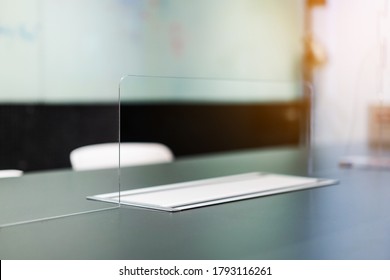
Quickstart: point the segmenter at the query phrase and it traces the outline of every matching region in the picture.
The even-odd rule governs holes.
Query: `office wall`
[[[282,81],[294,81],[299,78],[302,34],[302,0],[110,0],[72,0],[66,1],[44,0],[1,0],[0,8],[0,102],[65,103],[116,102],[119,77],[129,74],[216,77],[243,79],[260,79]],[[260,92],[258,96],[249,98],[254,101],[275,100],[291,100],[298,96],[294,87],[277,93]],[[217,97],[209,96],[201,99],[222,101]]]
[[[191,155],[274,146],[299,145],[304,140],[305,124],[305,104],[296,100],[295,102],[246,104],[123,104],[121,115],[121,139],[125,142],[160,142],[169,146],[177,158]],[[0,106],[0,169],[16,168],[28,172],[30,171],[70,167],[69,155],[72,150],[83,145],[118,141],[118,116],[116,106],[104,104],[96,105],[84,104],[70,105],[57,104],[33,105],[12,104]]]
[[[69,152],[82,145],[118,141],[118,83],[122,76],[131,74],[142,75],[206,77],[265,80],[265,86],[257,92],[249,91],[248,95],[239,90],[227,96],[221,86],[208,93],[185,89],[172,95],[158,96],[166,102],[156,107],[150,97],[147,104],[131,103],[140,100],[139,96],[128,95],[123,123],[129,123],[130,127],[123,127],[123,141],[160,141],[170,146],[178,156],[273,145],[299,145],[305,124],[304,105],[296,101],[301,91],[296,82],[300,77],[301,60],[303,0],[46,0],[0,0],[0,168],[17,168],[25,171],[69,167]],[[213,137],[194,144],[194,135]],[[171,128],[185,128],[185,134],[193,137],[182,138],[182,132]],[[182,107],[176,107],[178,99]],[[159,120],[153,123],[153,116]]]

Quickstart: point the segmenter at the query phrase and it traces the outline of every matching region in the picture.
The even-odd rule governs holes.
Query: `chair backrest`
[[[87,170],[111,168],[117,168],[119,161],[119,148],[118,143],[106,143],[102,144],[98,144],[85,146],[73,150],[70,154],[70,159],[73,170]],[[120,146],[121,166],[143,165],[168,162],[172,161],[174,158],[173,154],[167,146],[159,143],[121,143]]]
[[[0,178],[7,178],[14,177],[18,177],[23,175],[23,171],[14,169],[3,169],[5,170],[0,170]]]

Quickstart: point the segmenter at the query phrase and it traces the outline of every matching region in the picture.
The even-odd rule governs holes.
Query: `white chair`
[[[23,175],[23,171],[14,169],[3,169],[5,170],[0,170],[0,178],[7,178],[14,177],[18,177]]]
[[[87,145],[73,150],[70,154],[70,159],[73,170],[87,170],[111,168],[117,168],[119,164],[119,143],[105,143],[103,144]],[[120,147],[121,167],[125,166],[142,165],[160,163],[171,162],[174,158],[173,154],[167,146],[159,143],[121,143]]]

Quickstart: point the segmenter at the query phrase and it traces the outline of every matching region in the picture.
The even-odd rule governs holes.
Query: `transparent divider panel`
[[[16,158],[14,162],[22,164],[9,168],[22,170],[23,174],[18,177],[8,177],[0,178],[0,227],[11,226],[27,222],[31,222],[77,214],[98,211],[109,208],[114,208],[118,205],[88,199],[88,197],[98,194],[119,191],[119,116],[117,96],[117,90],[113,86],[113,95],[111,104],[98,105],[93,101],[79,105],[69,105],[47,104],[40,106],[31,105],[29,112],[28,121],[24,121],[14,128],[17,135],[24,134],[19,148],[14,151]],[[91,146],[87,148],[75,150],[83,146],[110,142],[110,146]],[[70,155],[73,150],[72,159],[73,169],[70,163]]]
[[[305,95],[312,89],[298,81],[244,80],[178,77],[130,76],[122,77],[119,88],[120,94],[121,129],[121,193],[127,190],[165,184],[210,178],[217,176],[232,175],[237,170],[231,170],[225,166],[210,165],[206,160],[202,166],[195,165],[191,168],[180,167],[181,173],[174,169],[175,161],[198,158],[199,155],[245,151],[249,153],[253,150],[276,147],[292,147],[304,153],[291,153],[292,158],[304,155],[304,161],[308,162],[308,144],[310,133],[310,101]],[[295,158],[281,162],[277,168],[271,161],[269,165],[259,166],[258,171],[277,171],[281,173],[307,175],[307,164],[302,171]],[[167,157],[156,158],[156,162],[148,159],[147,150],[142,157],[142,144],[157,143],[167,146],[173,153],[173,163],[168,163]],[[138,151],[125,148],[131,143],[140,145]],[[140,157],[140,163],[131,161]],[[242,167],[242,172],[249,171]]]

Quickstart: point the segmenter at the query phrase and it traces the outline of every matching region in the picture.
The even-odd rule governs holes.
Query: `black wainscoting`
[[[190,104],[140,105],[127,105],[122,107],[122,141],[156,141],[161,142],[171,147],[175,155],[179,156],[224,151],[268,146],[295,145],[300,144],[305,128],[305,111],[302,103],[292,102],[291,103],[239,104],[234,105],[220,104]]]
[[[162,142],[171,148],[176,156],[189,155],[268,146],[295,145],[302,143],[307,121],[306,106],[300,102],[290,102],[286,103],[234,104],[124,104],[121,109],[121,133],[122,141],[146,142]],[[0,105],[0,169],[15,168],[27,171],[70,167],[69,154],[74,148],[89,144],[117,141],[118,137],[118,108],[117,104],[99,105],[66,105],[18,104],[16,105]]]
[[[27,171],[61,168],[70,166],[69,154],[74,148],[92,143],[112,141],[118,138],[118,111],[117,106],[111,105],[95,105],[91,106],[85,105],[0,105],[0,169],[15,168]]]

